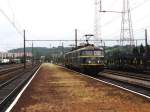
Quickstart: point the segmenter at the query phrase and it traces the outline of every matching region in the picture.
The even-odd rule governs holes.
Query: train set
[[[104,52],[102,48],[94,47],[96,46],[88,44],[86,45],[81,47],[81,46],[76,49],[69,52],[65,54],[65,65],[66,67],[74,69],[79,70],[82,72],[91,73],[96,74],[104,69]]]
[[[137,47],[133,46],[123,46],[105,47],[105,49],[102,47],[97,47],[94,45],[87,42],[88,43],[83,45],[72,49],[73,50],[68,51],[62,55],[62,53],[60,56],[52,58],[53,59],[46,60],[46,58],[44,58],[46,62],[50,62],[58,64],[62,64],[67,67],[84,73],[96,74],[104,70],[104,68],[106,68],[116,70],[130,71],[137,72],[150,71],[150,53],[149,46],[145,47],[141,46]],[[13,59],[7,58],[2,60],[1,58],[0,63],[1,64],[8,64],[19,63],[23,63],[23,57],[20,59],[15,58]],[[26,61],[31,63],[31,61],[32,57],[28,57],[26,60]]]
[[[134,45],[131,50],[130,46],[122,46],[124,47],[118,46],[117,50],[118,48],[117,52],[112,51],[110,52],[106,52],[104,56],[104,50],[103,48],[99,48],[93,45],[89,44],[88,44],[84,46],[81,46],[71,51],[66,53],[65,56],[64,62],[65,66],[72,69],[79,70],[80,72],[84,72],[89,73],[96,74],[104,69],[104,67],[108,68],[109,69],[121,70],[125,71],[140,72],[149,71],[150,69],[150,59],[149,50],[146,49],[142,46],[138,47],[134,47]],[[123,50],[124,49],[126,50]]]

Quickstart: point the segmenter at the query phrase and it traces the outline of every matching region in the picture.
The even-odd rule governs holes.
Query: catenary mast
[[[100,40],[102,40],[101,35],[101,26],[100,19],[101,21],[100,12],[100,7],[101,1],[99,0],[95,0],[95,35],[94,33],[95,42],[94,42],[96,46],[100,46],[101,42],[100,44]],[[98,41],[97,42],[97,40],[98,40]]]
[[[133,46],[134,44],[133,27],[132,29],[132,27],[131,12],[129,4],[129,0],[123,0],[123,6],[122,15],[121,28],[120,39],[120,43],[123,47],[123,45],[128,45]]]

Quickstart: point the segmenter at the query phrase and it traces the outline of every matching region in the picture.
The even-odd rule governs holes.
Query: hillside
[[[68,47],[63,48],[60,46],[58,47],[49,48],[43,47],[34,47],[33,49],[33,53],[34,57],[39,58],[42,56],[50,57],[61,56],[63,51],[64,53],[69,51],[72,49]],[[18,49],[13,49],[8,51],[8,52],[13,53],[19,52],[23,52],[24,49],[22,48],[16,48]],[[26,50],[26,52],[32,52],[32,48],[31,47],[27,47]]]

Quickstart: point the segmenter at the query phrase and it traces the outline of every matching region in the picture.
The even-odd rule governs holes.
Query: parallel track
[[[100,76],[106,77],[108,78],[117,80],[120,79],[119,81],[120,81],[132,84],[137,86],[142,87],[146,89],[149,89],[150,91],[150,75],[144,74],[139,74],[127,72],[116,71],[110,70],[106,70],[103,72],[98,74],[102,75]]]
[[[5,67],[2,69],[0,69],[0,75],[5,74],[10,72],[15,71],[19,69],[23,68],[23,65],[18,65],[14,66],[9,66]]]
[[[108,73],[122,76],[133,78],[144,80],[150,81],[150,73],[149,75],[147,74],[146,74],[142,73],[144,74],[140,73],[126,72],[119,71],[106,69],[107,70],[102,71],[105,73]]]
[[[134,83],[122,81],[122,80],[113,79],[108,77],[102,76],[101,73],[105,73],[104,72],[100,72],[99,74],[92,76],[94,75],[84,74],[79,72],[63,67],[64,68],[70,70],[74,72],[76,72],[80,74],[88,77],[101,82],[105,83],[109,85],[113,85],[114,86],[122,89],[126,91],[128,91],[141,96],[147,98],[145,99],[150,99],[150,88],[145,86]],[[116,73],[115,75],[122,75],[117,73]],[[131,76],[133,77],[130,77],[132,80],[134,76]],[[144,79],[147,80],[149,81],[149,79]],[[140,78],[138,77],[136,76],[136,78]],[[106,73],[106,70],[105,72]]]
[[[38,65],[36,66],[35,66],[32,68],[27,69],[23,71],[18,74],[15,74],[17,75],[13,77],[2,84],[0,86],[0,109],[2,112],[5,111],[5,110],[11,102],[13,99],[17,94],[20,90],[26,83],[34,73],[39,67],[39,65]]]
[[[3,69],[0,70],[0,84],[1,84],[12,78],[16,76],[16,74],[18,74],[24,70],[23,64],[18,64],[20,65],[13,65],[11,68],[11,65],[7,66],[7,68]],[[31,66],[32,65],[28,65],[27,68],[30,68]]]
[[[145,74],[140,74],[125,72],[118,71],[108,70],[104,70],[104,72],[99,73],[97,77],[96,78],[100,79],[107,82],[111,83],[124,88],[130,91],[133,91],[135,93],[145,97],[149,99],[150,99],[150,76]],[[111,77],[112,74],[114,77]],[[114,78],[116,77],[120,77],[118,78]],[[107,74],[105,75],[102,74]]]
[[[0,65],[0,70],[9,68],[13,67],[22,66],[24,64],[8,64],[6,65]]]

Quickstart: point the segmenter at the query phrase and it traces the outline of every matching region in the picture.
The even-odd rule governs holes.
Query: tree
[[[132,52],[135,57],[138,57],[139,56],[139,52],[137,47],[134,47]]]
[[[143,56],[145,52],[145,50],[142,44],[141,43],[140,50],[140,56]]]

